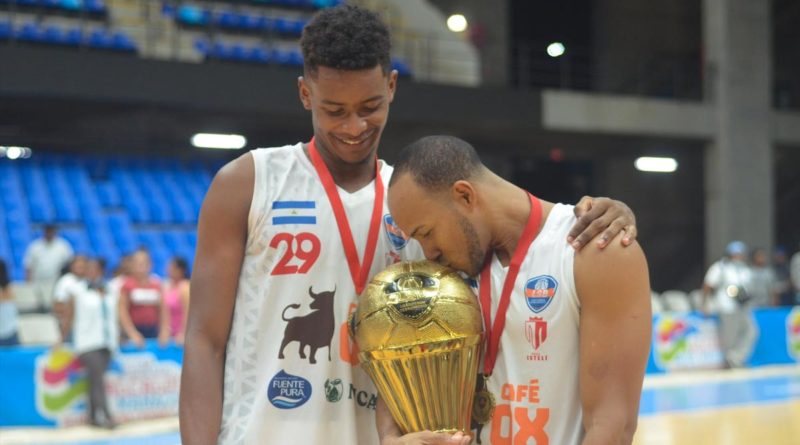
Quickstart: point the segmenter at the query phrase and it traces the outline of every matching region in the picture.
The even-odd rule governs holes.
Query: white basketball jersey
[[[562,445],[579,444],[583,437],[582,414],[578,385],[579,355],[579,302],[574,284],[573,269],[574,251],[566,242],[567,235],[575,220],[572,206],[558,204],[553,207],[540,232],[531,245],[522,264],[512,292],[495,368],[488,381],[488,389],[495,395],[496,406],[492,420],[477,431],[482,444],[500,445],[511,444]],[[491,268],[492,324],[494,322],[501,292],[508,269],[493,256]]]
[[[333,211],[321,182],[301,144],[276,148],[254,150],[255,183],[248,223],[247,245],[236,297],[232,326],[226,352],[222,425],[219,444],[378,444],[374,417],[377,392],[366,374],[358,365],[346,327],[348,316],[355,307],[357,296]],[[406,242],[388,214],[385,201],[379,236],[369,277],[396,261],[423,258],[419,244]],[[359,260],[363,259],[375,195],[373,182],[353,194],[338,190],[349,221]],[[388,186],[392,168],[383,162],[380,171],[384,187]]]

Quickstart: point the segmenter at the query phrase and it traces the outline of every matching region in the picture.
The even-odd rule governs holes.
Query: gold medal
[[[477,423],[482,425],[488,423],[492,418],[495,407],[495,400],[494,396],[487,388],[487,376],[484,374],[479,374],[476,383],[476,389],[473,401],[472,412],[472,419]]]
[[[474,421],[480,424],[486,424],[491,420],[495,407],[495,399],[493,394],[484,388],[479,390],[475,393],[472,410],[472,417]]]

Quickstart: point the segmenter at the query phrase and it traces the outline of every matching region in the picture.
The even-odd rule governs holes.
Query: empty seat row
[[[271,49],[261,45],[254,45],[250,46],[242,43],[210,42],[204,39],[199,39],[195,41],[195,48],[208,59],[229,60],[255,63],[272,64],[297,67],[302,66],[303,62],[302,55],[298,49],[293,49],[287,50],[275,48]]]
[[[14,4],[23,7],[43,7],[53,9],[59,9],[67,11],[85,11],[94,14],[103,14],[107,12],[107,8],[103,0],[0,0],[0,4]]]
[[[212,25],[228,29],[236,29],[246,31],[271,32],[289,36],[299,36],[306,23],[305,19],[286,17],[276,17],[263,14],[251,14],[244,12],[238,12],[230,10],[213,11],[189,5],[185,5],[178,8],[175,14],[176,20],[181,24],[193,26],[205,26]]]
[[[74,47],[81,46],[123,52],[135,52],[137,48],[135,41],[122,31],[112,31],[102,28],[85,30],[78,26],[67,28],[52,24],[47,25],[30,22],[15,26],[9,21],[0,21],[0,40],[13,39],[21,41]]]

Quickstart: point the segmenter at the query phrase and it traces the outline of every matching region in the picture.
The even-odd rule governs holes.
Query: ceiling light
[[[559,42],[553,42],[548,45],[547,49],[547,53],[549,56],[554,58],[559,57],[565,53],[565,47],[563,43]]]
[[[464,15],[460,14],[452,14],[447,20],[447,27],[453,32],[462,32],[467,29],[468,23]]]
[[[676,171],[678,164],[674,158],[660,157],[641,157],[635,160],[635,168],[640,171],[647,172],[670,173]]]
[[[192,145],[199,148],[224,149],[241,149],[246,145],[247,141],[243,135],[229,134],[197,133],[193,136],[191,140]]]

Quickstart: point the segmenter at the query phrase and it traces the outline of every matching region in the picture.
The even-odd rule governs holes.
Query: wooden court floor
[[[769,367],[747,370],[707,371],[647,377],[642,396],[641,413],[634,445],[676,445],[681,444],[704,445],[800,445],[800,366]]]

